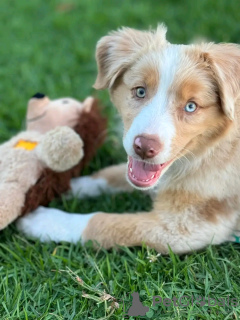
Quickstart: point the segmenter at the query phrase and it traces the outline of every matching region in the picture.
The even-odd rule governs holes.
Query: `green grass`
[[[54,98],[65,96],[72,96],[78,99],[83,99],[91,93],[101,99],[109,120],[108,139],[84,173],[89,173],[113,163],[121,162],[126,158],[121,145],[120,131],[121,126],[116,113],[109,100],[107,92],[95,92],[92,88],[96,74],[96,67],[94,59],[94,50],[97,40],[111,29],[115,29],[123,25],[144,29],[163,21],[169,26],[168,38],[173,42],[189,43],[194,38],[202,36],[210,40],[240,42],[239,3],[233,0],[225,1],[208,0],[116,1],[78,1],[2,0],[0,7],[0,140],[5,141],[24,127],[24,116],[28,99],[36,92],[43,92]],[[98,319],[111,315],[109,319],[123,319],[123,299],[128,303],[130,296],[129,292],[139,291],[142,302],[151,308],[144,319],[240,319],[240,308],[196,306],[176,307],[152,306],[152,296],[159,295],[163,298],[186,295],[225,298],[237,298],[240,305],[240,246],[236,244],[226,244],[215,247],[209,247],[201,252],[179,257],[173,254],[167,257],[156,257],[156,252],[144,248],[94,251],[89,244],[84,248],[79,244],[44,244],[25,239],[12,225],[0,233],[0,319]],[[90,212],[98,210],[119,212],[145,210],[149,210],[151,205],[150,199],[136,192],[132,195],[122,194],[115,196],[103,195],[95,200],[69,201],[55,200],[51,205],[73,212]],[[119,301],[119,309],[113,309],[113,301],[108,301],[104,291]],[[84,281],[76,280],[76,274]]]

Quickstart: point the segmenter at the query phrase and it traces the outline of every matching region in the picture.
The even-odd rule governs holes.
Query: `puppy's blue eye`
[[[197,109],[197,105],[193,102],[189,102],[185,105],[184,110],[189,113],[195,112],[194,111]]]
[[[139,98],[144,98],[146,94],[146,91],[144,87],[140,87],[136,88],[136,96]]]

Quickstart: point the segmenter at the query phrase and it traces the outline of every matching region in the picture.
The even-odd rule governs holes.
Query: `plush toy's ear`
[[[96,89],[100,89],[111,88],[115,80],[123,73],[126,68],[132,64],[145,49],[153,45],[162,45],[167,43],[165,36],[167,30],[164,25],[159,25],[156,31],[141,31],[129,28],[123,28],[117,31],[112,32],[108,35],[100,39],[97,45],[96,52],[96,57],[98,68],[98,75],[94,87]]]
[[[42,114],[44,108],[50,101],[48,97],[41,93],[37,93],[29,100],[27,110],[27,120],[30,120],[35,118]]]
[[[82,104],[81,111],[90,112],[94,103],[95,99],[92,97],[87,97],[83,102]]]
[[[208,64],[211,69],[219,91],[219,95],[223,111],[229,119],[233,120],[235,112],[235,102],[238,97],[240,93],[240,46],[235,44],[211,44],[206,50],[203,54],[205,60]]]

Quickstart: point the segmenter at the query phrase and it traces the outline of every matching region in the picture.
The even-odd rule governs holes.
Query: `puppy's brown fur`
[[[239,156],[240,152],[239,131],[239,121],[240,47],[233,44],[215,44],[211,43],[186,46],[180,51],[183,56],[167,90],[167,96],[169,100],[168,109],[175,129],[171,139],[169,159],[175,159],[159,180],[157,194],[152,212],[133,215],[98,214],[91,219],[83,235],[84,240],[94,239],[107,248],[118,244],[130,246],[139,245],[144,242],[162,252],[168,252],[168,244],[177,254],[201,248],[210,243],[217,244],[227,240],[239,220],[240,199],[239,195],[240,183]],[[112,101],[120,112],[124,125],[124,138],[129,131],[139,113],[151,102],[163,80],[161,76],[163,71],[159,65],[159,58],[164,50],[172,45],[165,40],[165,28],[160,26],[156,32],[142,32],[126,28],[110,34],[99,41],[96,54],[99,70],[95,88],[100,89],[109,88]],[[125,182],[121,181],[127,168],[122,166],[117,169],[107,169],[97,174],[116,187],[117,184],[120,190],[125,188]],[[144,101],[132,97],[131,89],[140,86],[148,88]],[[193,99],[199,107],[193,116],[183,111],[185,104]],[[109,176],[108,170],[114,177],[114,184]],[[119,178],[119,185],[115,179]]]

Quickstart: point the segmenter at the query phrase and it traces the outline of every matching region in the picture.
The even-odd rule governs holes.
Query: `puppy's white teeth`
[[[132,177],[135,178],[135,177],[132,173]]]
[[[130,172],[132,172],[132,168],[130,166]]]
[[[147,179],[146,182],[150,181],[150,179]]]
[[[154,175],[151,175],[153,176],[149,179],[153,179],[154,177]]]

